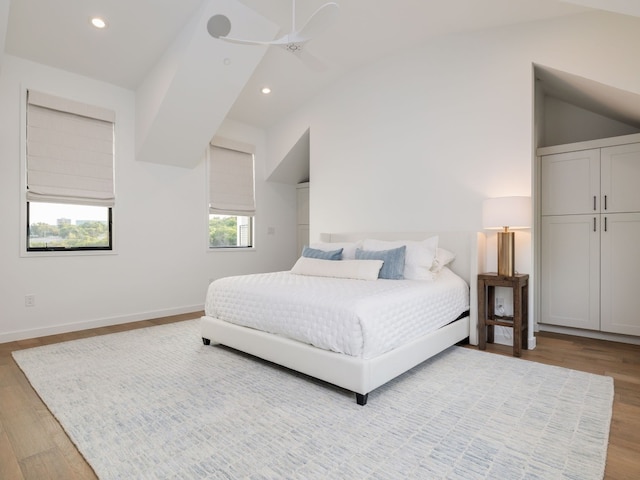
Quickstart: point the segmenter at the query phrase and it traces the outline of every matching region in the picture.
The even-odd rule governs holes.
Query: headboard
[[[465,280],[470,287],[470,344],[477,344],[477,274],[483,271],[485,242],[485,235],[478,232],[458,231],[454,232],[384,232],[368,233],[364,232],[342,233],[322,233],[320,237],[322,242],[351,242],[365,239],[392,240],[423,240],[435,235],[439,237],[438,245],[456,254],[456,258],[448,267]]]

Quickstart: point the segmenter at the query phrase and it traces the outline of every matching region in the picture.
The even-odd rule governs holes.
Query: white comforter
[[[367,359],[378,356],[442,326],[452,321],[469,308],[469,288],[466,282],[445,267],[434,281],[388,280],[367,281],[298,275],[287,272],[280,272],[221,278],[210,284],[205,305],[205,315],[236,324],[288,337],[320,348]]]

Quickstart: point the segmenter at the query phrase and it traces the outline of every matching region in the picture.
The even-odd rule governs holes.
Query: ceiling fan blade
[[[228,36],[231,30],[231,23],[227,16],[217,14],[211,17],[207,24],[207,30],[210,36],[214,38],[223,40],[232,43],[247,45],[267,45],[274,44],[289,43],[288,36],[287,34],[282,37],[272,41],[267,41],[243,39],[231,37]]]
[[[288,51],[297,55],[300,55],[302,51],[302,46],[314,36],[320,33],[330,26],[337,17],[339,12],[339,7],[337,3],[333,2],[326,3],[318,8],[309,18],[301,30],[295,31],[295,0],[293,0],[292,27],[292,31],[279,38],[269,41],[252,40],[236,38],[227,36],[231,29],[231,24],[228,18],[222,15],[216,15],[210,18],[207,27],[209,34],[213,37],[227,42],[246,45],[275,45],[283,48]],[[316,62],[309,58],[309,63],[312,68],[317,69],[322,62],[318,60]],[[305,57],[310,56],[307,54],[301,54]]]
[[[296,32],[291,32],[300,40],[304,39],[307,40],[321,33],[331,25],[335,21],[338,16],[339,10],[338,4],[334,2],[329,2],[319,7],[311,16],[300,30]]]
[[[287,34],[272,41],[266,43],[270,45],[274,45],[279,46],[286,45],[294,43],[297,44],[302,44],[309,40],[307,39],[303,39],[293,34]]]
[[[247,45],[271,45],[280,46],[292,51],[300,47],[309,40],[308,39],[304,39],[294,35],[288,34],[271,41],[265,41],[241,39],[224,36],[217,37],[218,39],[232,43]]]
[[[226,36],[221,36],[216,38],[231,43],[247,45],[268,45],[272,43],[273,42],[269,42],[254,40],[239,39]]]

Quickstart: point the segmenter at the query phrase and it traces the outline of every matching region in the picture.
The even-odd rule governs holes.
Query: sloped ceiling
[[[470,31],[585,12],[588,8],[553,0],[414,0],[375,1],[369,0],[336,0],[340,7],[339,19],[324,33],[308,43],[308,50],[325,64],[325,70],[318,72],[310,69],[297,59],[277,48],[270,48],[230,111],[229,118],[263,127],[268,127],[296,109],[332,82],[349,71],[380,59],[402,50],[426,43],[432,38],[457,32]],[[281,34],[288,31],[291,23],[291,0],[239,0],[282,26]],[[328,0],[298,0],[296,5],[298,23],[302,22],[319,6]],[[265,98],[259,91],[264,84],[272,87],[272,94]]]
[[[296,184],[309,181],[310,179],[309,153],[310,149],[310,131],[308,128],[285,156],[268,178],[269,181],[290,184]]]
[[[640,95],[616,88],[582,77],[541,65],[535,65],[534,69],[536,78],[544,94],[553,97],[598,114],[635,127],[640,128]]]
[[[309,50],[326,63],[322,72],[312,71],[291,55],[277,48],[231,45],[208,36],[205,27],[208,16],[224,11],[229,13],[233,34],[240,37],[270,39],[287,32],[291,26],[292,0],[111,0],[107,2],[96,0],[0,0],[0,74],[3,53],[9,54],[121,86],[136,91],[137,125],[136,149],[140,160],[190,167],[198,163],[207,144],[225,117],[260,127],[268,127],[296,109],[330,83],[346,72],[399,50],[427,42],[434,36],[581,13],[595,8],[639,16],[640,3],[635,0],[399,0],[373,3],[369,0],[339,0],[340,14],[337,22],[307,45]],[[296,19],[300,26],[325,0],[298,0]],[[88,18],[95,14],[105,15],[110,26],[102,32],[89,27]],[[267,83],[274,91],[268,98],[260,94],[259,89]],[[549,82],[557,80],[557,75],[549,75]],[[224,58],[232,62],[225,66]]]
[[[135,90],[155,64],[202,5],[202,0],[157,1],[153,0],[65,0],[61,1],[39,0],[0,0],[0,2],[11,5],[8,22],[0,27],[0,37],[6,36],[6,53],[40,63]],[[106,17],[109,28],[99,32],[89,24],[89,19],[96,15]]]

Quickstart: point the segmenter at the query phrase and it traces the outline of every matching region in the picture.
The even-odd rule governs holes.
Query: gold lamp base
[[[514,274],[514,264],[515,236],[514,232],[506,231],[506,228],[505,231],[497,233],[497,264],[498,274],[503,276],[512,277]]]

